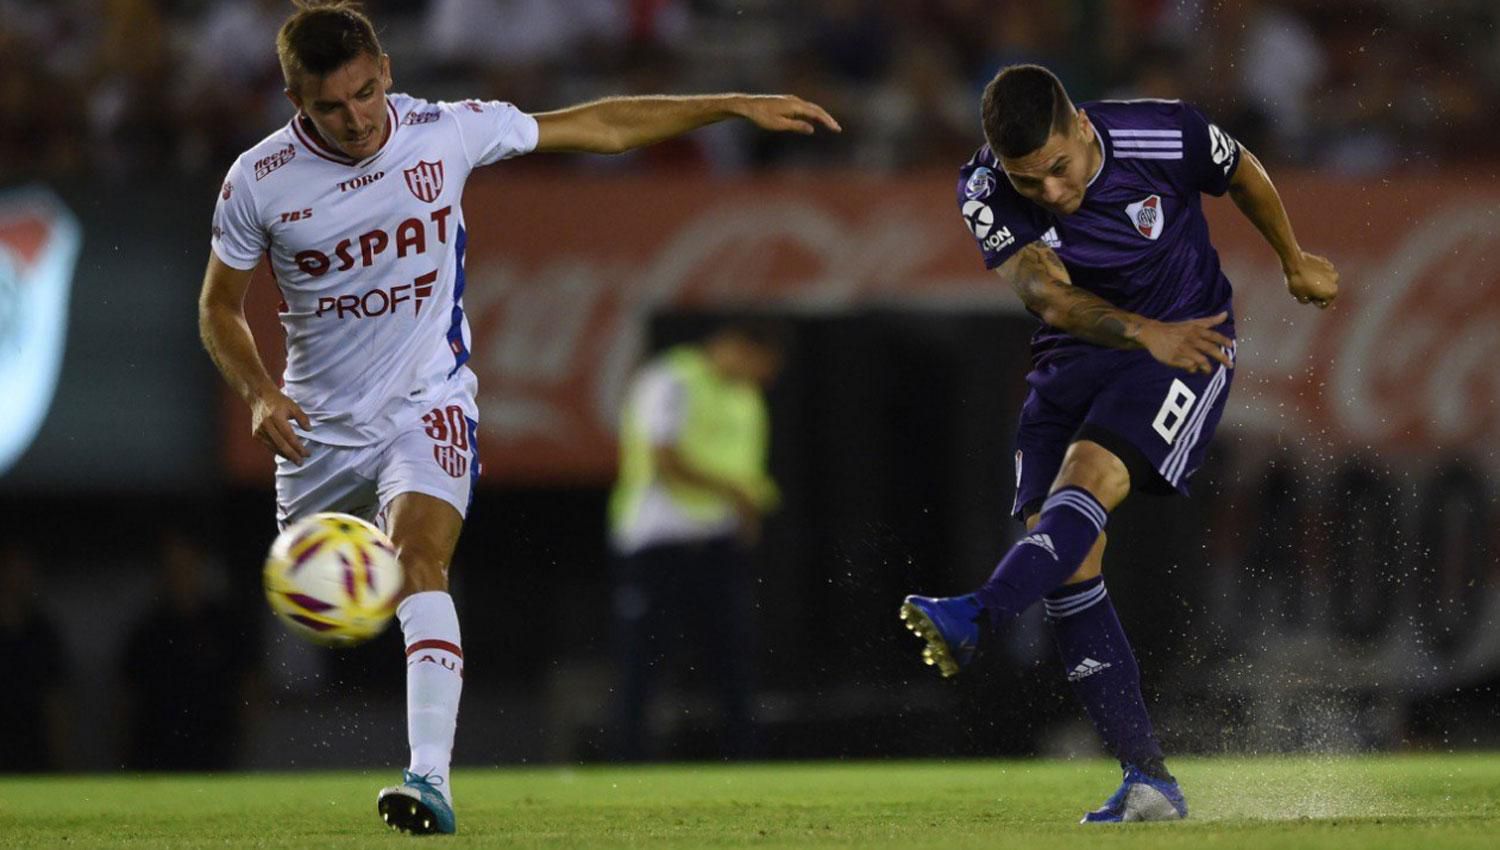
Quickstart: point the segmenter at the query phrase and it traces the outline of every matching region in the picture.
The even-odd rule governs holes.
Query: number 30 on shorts
[[[422,420],[426,425],[425,433],[435,441],[441,443],[451,443],[457,450],[464,451],[468,450],[468,431],[466,419],[463,409],[457,405],[450,405],[444,409],[435,408],[424,415]]]
[[[1194,403],[1198,396],[1180,380],[1174,379],[1167,395],[1153,422],[1153,428],[1169,445],[1173,444],[1177,435],[1186,421]]]

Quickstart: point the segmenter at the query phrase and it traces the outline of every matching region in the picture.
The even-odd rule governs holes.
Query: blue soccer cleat
[[[384,788],[377,797],[377,809],[382,819],[390,828],[416,835],[437,834],[452,834],[456,832],[456,820],[451,806],[436,785],[442,782],[441,777],[419,775],[409,771],[403,771],[403,784]]]
[[[909,630],[927,642],[922,654],[925,664],[937,666],[944,678],[953,676],[970,663],[977,653],[983,609],[974,593],[955,597],[936,598],[911,595],[906,597],[900,609],[900,616]]]
[[[1122,785],[1099,809],[1086,814],[1080,823],[1110,823],[1179,820],[1187,817],[1187,804],[1177,782],[1150,777],[1132,765],[1126,765]]]

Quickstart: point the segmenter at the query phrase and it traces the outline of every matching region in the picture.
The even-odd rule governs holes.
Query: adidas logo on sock
[[[1058,556],[1054,545],[1049,535],[1045,533],[1036,533],[1023,538],[1018,545],[1034,545],[1042,548],[1050,554],[1054,561],[1058,561]]]
[[[1071,682],[1076,682],[1107,669],[1111,667],[1111,663],[1098,661],[1086,657],[1068,674],[1067,679]]]

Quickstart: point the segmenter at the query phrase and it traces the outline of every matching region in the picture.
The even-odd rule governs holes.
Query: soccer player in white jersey
[[[476,378],[466,366],[470,333],[463,309],[465,221],[459,200],[472,169],[531,152],[623,153],[727,118],[744,118],[767,130],[812,133],[817,125],[837,132],[839,126],[822,108],[792,96],[617,97],[532,116],[506,102],[431,102],[392,92],[391,65],[368,18],[348,2],[300,2],[278,34],[277,48],[295,117],[235,161],[224,182],[214,216],[210,256],[199,303],[203,343],[227,382],[250,407],[254,435],[276,453],[277,520],[283,525],[316,511],[336,510],[378,519],[394,540],[408,580],[397,614],[406,644],[408,731],[412,756],[402,784],[381,790],[377,809],[390,826],[414,833],[455,832],[449,771],[463,671],[459,625],[448,587],[447,572],[478,473]],[[288,359],[281,387],[267,374],[244,316],[242,303],[254,270],[265,257],[280,289]]]

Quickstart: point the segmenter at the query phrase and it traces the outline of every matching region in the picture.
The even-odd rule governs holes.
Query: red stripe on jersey
[[[337,152],[324,152],[329,150],[319,138],[315,128],[310,132],[303,128],[301,124],[305,117],[300,111],[291,121],[290,125],[295,135],[302,144],[306,148],[315,155],[327,160],[344,165],[354,165],[353,161]]]
[[[450,642],[436,639],[420,640],[406,648],[406,653],[408,657],[419,651],[426,649],[433,649],[448,652],[460,659],[464,656],[459,646]]]
[[[322,158],[343,165],[356,166],[379,155],[389,143],[400,123],[395,108],[387,97],[388,122],[381,145],[374,154],[362,161],[353,160],[336,148],[329,145],[322,139],[315,126],[307,127],[302,126],[302,121],[307,120],[311,125],[311,120],[302,112],[297,113],[290,122],[290,126],[297,137],[309,151]]]

